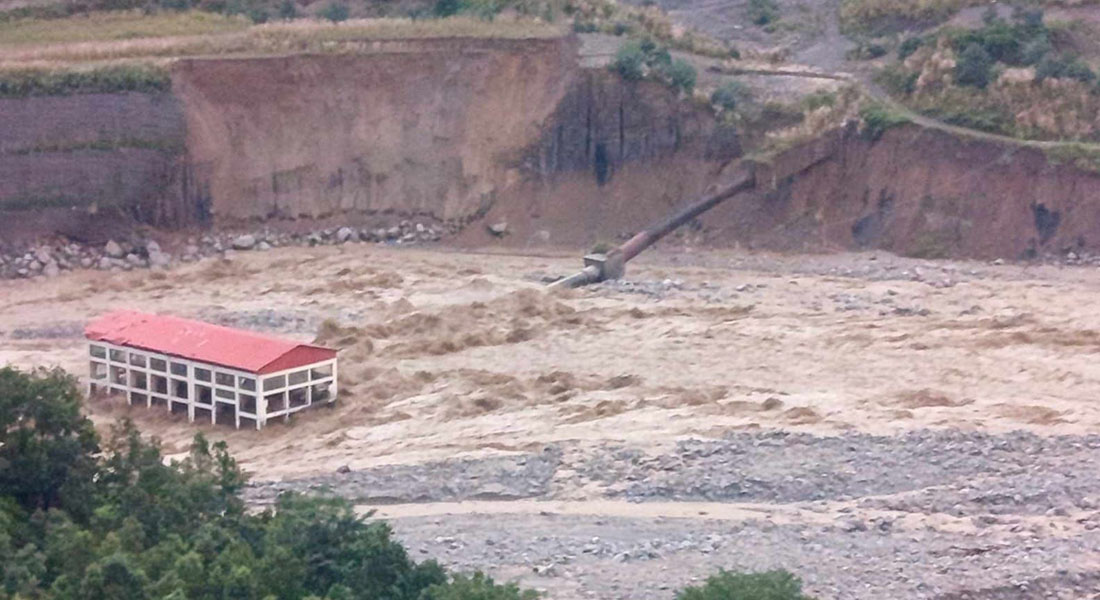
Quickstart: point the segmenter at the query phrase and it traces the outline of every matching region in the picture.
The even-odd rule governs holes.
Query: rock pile
[[[457,232],[463,223],[436,222],[404,220],[389,227],[358,228],[347,226],[317,230],[306,233],[288,233],[268,230],[249,232],[212,232],[205,235],[189,238],[173,252],[165,251],[154,239],[111,240],[101,246],[84,245],[64,239],[53,240],[32,247],[0,253],[0,279],[53,277],[67,270],[92,269],[111,271],[131,270],[141,268],[165,268],[180,262],[193,262],[205,257],[224,254],[227,250],[244,251],[262,251],[281,246],[312,246],[354,243],[411,244],[438,242],[445,235]]]

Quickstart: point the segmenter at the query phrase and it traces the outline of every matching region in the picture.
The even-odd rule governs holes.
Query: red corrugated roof
[[[253,332],[240,330],[189,319],[129,311],[115,311],[98,318],[86,326],[85,334],[88,339],[133,347],[260,374],[303,366],[335,357],[336,351],[322,347],[285,340]]]

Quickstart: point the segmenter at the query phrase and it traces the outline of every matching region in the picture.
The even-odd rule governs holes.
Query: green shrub
[[[1053,47],[1048,37],[1042,36],[1029,41],[1021,48],[1020,55],[1020,62],[1024,65],[1037,65],[1049,54],[1053,51]]]
[[[332,0],[319,11],[318,16],[335,23],[344,21],[349,18],[349,9],[347,5],[342,2],[336,0]]]
[[[914,53],[923,43],[922,37],[917,36],[906,38],[898,47],[898,56],[900,60],[904,60]]]
[[[759,26],[768,25],[778,20],[779,16],[779,8],[775,0],[749,0],[748,5],[748,16],[751,22]]]
[[[837,101],[837,96],[835,92],[817,91],[808,95],[801,99],[800,103],[804,111],[813,111],[823,107],[832,107],[836,105]]]
[[[419,600],[535,600],[539,596],[532,590],[522,590],[514,584],[496,584],[491,577],[486,576],[480,572],[476,572],[471,576],[455,575],[449,583],[432,585],[425,591]]]
[[[851,60],[872,60],[884,56],[887,52],[886,48],[881,44],[872,42],[860,42],[852,49],[847,52],[847,57]]]
[[[734,573],[723,570],[707,579],[704,585],[688,587],[678,593],[675,600],[813,600],[808,596],[801,592],[801,581],[789,572],[780,570],[757,573]]]
[[[27,69],[12,71],[0,71],[0,97],[50,96],[93,93],[139,92],[152,93],[169,91],[171,84],[170,76],[163,68],[148,65],[111,65],[78,71],[37,69]]]
[[[436,1],[433,7],[433,12],[437,17],[444,18],[456,15],[461,10],[462,5],[460,0],[436,0]]]
[[[710,98],[711,103],[726,111],[732,111],[750,98],[751,94],[747,87],[742,83],[738,81],[727,81],[713,91]]]
[[[690,95],[693,91],[696,84],[697,76],[696,69],[689,63],[682,59],[674,59],[667,68],[667,76],[669,80],[669,84],[675,89]]]
[[[293,0],[283,0],[279,5],[277,12],[278,17],[282,20],[292,20],[298,17],[299,15],[297,7]]]
[[[618,50],[611,64],[611,69],[628,81],[635,81],[643,79],[645,75],[646,55],[641,42],[635,40],[631,40],[622,45]]]
[[[863,136],[870,140],[878,140],[884,132],[891,128],[909,123],[910,119],[906,115],[899,113],[880,103],[874,102],[864,105],[860,110],[860,115],[863,122]]]
[[[985,88],[991,80],[993,72],[993,60],[989,53],[980,45],[972,42],[959,56],[954,73],[956,82],[960,85]]]
[[[1096,81],[1097,77],[1088,65],[1076,58],[1064,57],[1060,58],[1046,58],[1039,63],[1036,68],[1036,83],[1048,78],[1064,78],[1075,79],[1087,84]]]
[[[879,84],[891,94],[897,96],[907,96],[915,91],[916,83],[919,77],[919,72],[906,70],[903,66],[895,64],[884,67],[877,72],[874,77],[875,82]]]

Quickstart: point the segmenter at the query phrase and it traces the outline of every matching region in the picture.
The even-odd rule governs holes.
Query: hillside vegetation
[[[1079,54],[1078,33],[1069,24],[1045,22],[1041,10],[1016,10],[1011,19],[1003,19],[992,13],[987,14],[982,26],[975,28],[943,28],[929,35],[906,38],[897,48],[897,59],[880,71],[878,81],[894,96],[919,112],[952,124],[1027,139],[1090,141],[1100,140],[1100,88],[1094,66]]]

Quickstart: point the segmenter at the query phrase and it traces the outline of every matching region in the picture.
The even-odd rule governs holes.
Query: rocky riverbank
[[[380,509],[414,551],[460,569],[487,569],[497,576],[517,578],[558,598],[671,598],[675,590],[721,568],[744,570],[786,568],[799,574],[818,599],[1079,598],[1100,588],[1100,570],[1083,558],[1100,550],[1100,436],[1038,436],[1033,434],[919,430],[900,436],[801,434],[733,431],[718,439],[686,439],[661,452],[626,445],[562,443],[536,451],[357,470],[342,467],[332,474],[281,482],[255,482],[245,493],[251,504],[268,504],[282,491],[334,493]]]
[[[85,245],[61,238],[52,239],[30,247],[0,252],[0,279],[54,277],[66,271],[94,269],[104,271],[125,271],[148,268],[165,268],[181,262],[193,262],[209,256],[223,256],[229,251],[264,251],[275,247],[332,245],[351,243],[371,243],[397,245],[427,244],[436,242],[460,229],[462,224],[423,220],[402,220],[392,225],[383,227],[362,227],[342,226],[299,232],[286,232],[268,228],[251,231],[212,232],[175,239],[163,243],[151,236],[136,235],[128,239],[110,240],[102,246]]]

